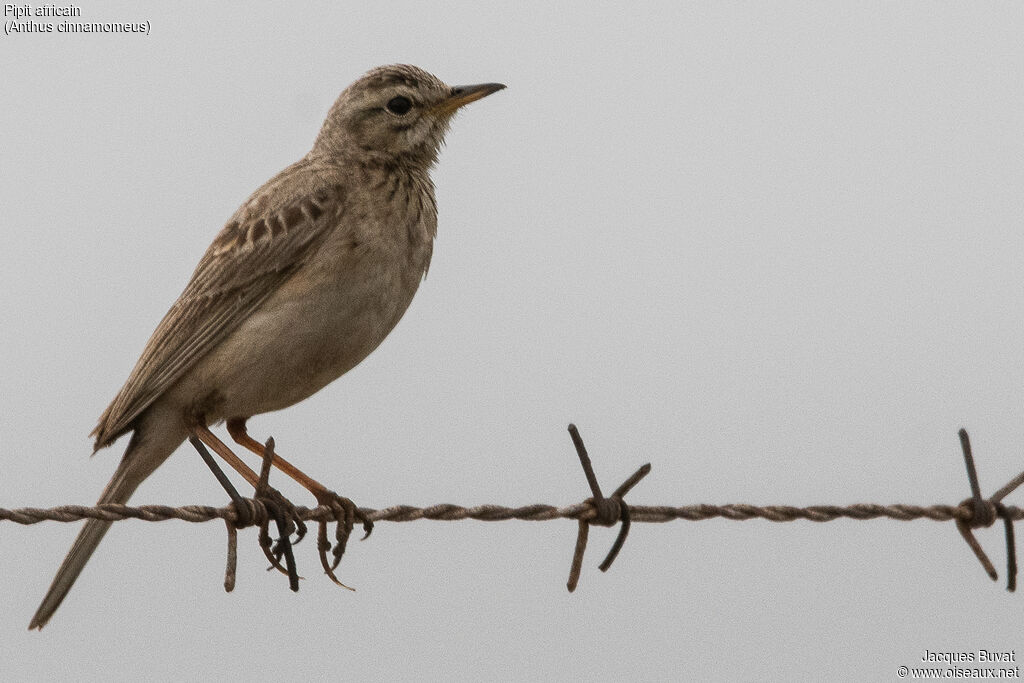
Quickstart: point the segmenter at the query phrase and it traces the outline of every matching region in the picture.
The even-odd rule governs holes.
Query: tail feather
[[[51,585],[30,623],[29,629],[41,629],[45,626],[64,599],[112,523],[108,521],[92,519],[86,522],[60,567]],[[100,497],[98,503],[125,503],[145,478],[155,470],[173,451],[180,441],[167,448],[167,444],[162,444],[140,438],[140,431],[135,431],[117,470]]]

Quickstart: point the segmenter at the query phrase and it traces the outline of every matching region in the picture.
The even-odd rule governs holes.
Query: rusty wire
[[[632,523],[663,523],[677,520],[701,521],[719,518],[736,521],[761,519],[773,522],[889,519],[899,521],[928,520],[953,522],[992,580],[999,578],[997,572],[973,534],[973,529],[992,526],[997,519],[1003,519],[1007,552],[1007,591],[1015,591],[1017,568],[1013,521],[1024,519],[1024,509],[1001,501],[1024,482],[1024,471],[987,499],[982,497],[968,435],[962,428],[959,433],[972,496],[956,505],[861,504],[805,506],[733,504],[713,505],[658,506],[625,504],[623,497],[651,471],[646,463],[620,485],[610,497],[604,497],[579,433],[574,425],[569,425],[569,431],[593,496],[580,503],[561,507],[541,504],[513,507],[487,504],[469,507],[443,503],[425,507],[397,505],[381,509],[357,508],[366,522],[454,521],[470,519],[481,521],[546,521],[572,518],[580,523],[567,586],[570,592],[576,588],[591,524],[621,527],[613,546],[599,568],[606,572],[623,546]],[[260,543],[274,567],[289,575],[292,590],[297,590],[295,563],[288,537],[307,522],[322,524],[338,520],[338,512],[330,506],[300,507],[265,496],[266,482],[274,447],[271,439],[261,475],[261,490],[252,498],[233,497],[233,504],[223,507],[196,505],[181,506],[104,504],[93,506],[67,505],[44,509],[27,507],[14,509],[0,508],[0,520],[29,525],[45,521],[72,522],[85,519],[162,521],[173,519],[196,523],[222,519],[228,528],[228,558],[224,589],[231,591],[235,580],[237,529],[249,525],[261,526]],[[281,536],[273,547],[265,530],[276,521]],[[283,555],[287,566],[280,564]]]

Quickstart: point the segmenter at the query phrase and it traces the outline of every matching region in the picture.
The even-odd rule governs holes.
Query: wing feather
[[[208,249],[183,292],[155,330],[127,381],[100,419],[94,431],[97,449],[107,445],[132,428],[136,419],[165,391],[266,301],[304,262],[344,212],[343,187],[300,162],[284,171],[255,193],[220,232]]]

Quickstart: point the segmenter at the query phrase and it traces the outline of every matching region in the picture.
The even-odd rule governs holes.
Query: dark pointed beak
[[[434,107],[434,111],[443,115],[448,115],[465,105],[487,96],[505,88],[505,84],[495,83],[485,83],[472,85],[454,86],[449,97],[442,101]]]

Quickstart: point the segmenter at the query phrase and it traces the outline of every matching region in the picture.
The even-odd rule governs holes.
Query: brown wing
[[[186,288],[155,330],[125,385],[101,417],[92,434],[96,436],[95,449],[104,447],[129,430],[138,416],[200,359],[227,336],[271,295],[304,261],[331,226],[336,225],[344,210],[342,186],[331,183],[301,162],[284,171],[260,189],[220,232],[203,257]]]

